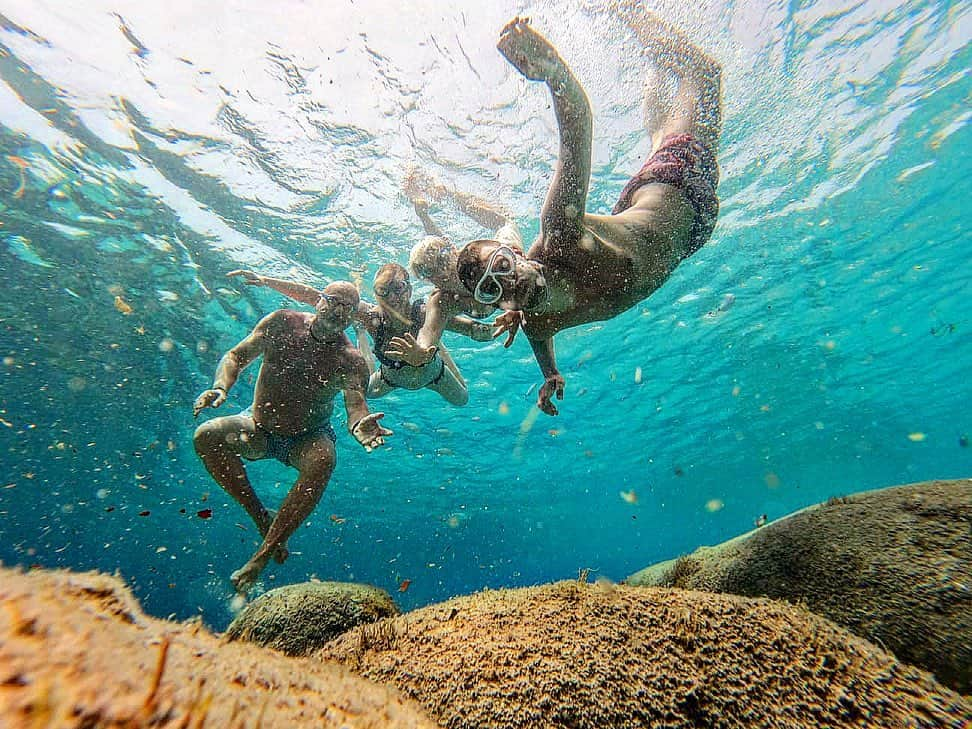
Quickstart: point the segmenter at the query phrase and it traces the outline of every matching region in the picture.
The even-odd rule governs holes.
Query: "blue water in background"
[[[653,562],[748,531],[761,513],[772,519],[835,495],[907,482],[972,475],[972,272],[970,268],[970,4],[939,2],[769,5],[754,1],[690,9],[653,4],[725,64],[726,123],[720,152],[722,215],[712,240],[649,299],[618,318],[558,335],[558,358],[569,385],[556,419],[532,411],[538,372],[524,338],[509,351],[447,335],[446,341],[470,385],[470,405],[451,409],[432,393],[395,393],[371,404],[396,432],[385,449],[368,455],[346,434],[338,405],[338,466],[319,508],[291,540],[291,561],[264,572],[264,589],[309,578],[362,581],[388,589],[405,610],[485,587],[519,586],[576,576],[580,568],[616,581]],[[492,47],[503,22],[521,12],[553,39],[588,89],[595,110],[595,162],[589,211],[607,210],[648,151],[639,108],[643,69],[635,41],[605,12],[581,3],[441,10],[418,4],[407,13],[377,2],[310,7],[295,2],[199,20],[188,1],[153,10],[117,0],[71,10],[49,3],[6,0],[0,11],[0,562],[121,572],[150,613],[184,618],[198,613],[219,629],[231,618],[229,576],[256,548],[256,534],[242,510],[211,481],[193,452],[191,402],[210,382],[219,357],[283,299],[223,277],[238,266],[322,285],[339,277],[370,281],[379,264],[405,260],[421,229],[400,190],[406,168],[415,164],[452,186],[508,204],[530,241],[556,153],[555,126],[544,91],[514,75]],[[252,479],[272,507],[284,495],[296,473],[268,460],[249,467]],[[483,235],[446,204],[433,213],[457,241]],[[248,406],[256,367],[239,381],[221,415]]]

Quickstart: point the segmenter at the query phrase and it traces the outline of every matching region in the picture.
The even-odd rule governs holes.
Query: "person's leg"
[[[254,582],[276,550],[284,549],[288,539],[313,511],[323,494],[336,462],[336,454],[333,441],[325,434],[308,438],[295,446],[289,455],[289,464],[298,469],[298,478],[285,498],[265,535],[263,542],[251,558],[238,570],[232,574],[231,579],[238,592],[245,593]]]
[[[251,417],[244,415],[235,415],[212,419],[197,427],[193,439],[195,450],[213,479],[246,510],[262,535],[270,528],[271,516],[258,497],[249,480],[242,459],[243,455],[255,460],[266,456],[266,438],[256,427]]]
[[[197,428],[194,435],[194,447],[207,470],[215,481],[244,508],[256,526],[261,537],[265,536],[273,519],[272,513],[265,508],[249,481],[242,459],[258,460],[266,457],[267,445],[266,436],[256,427],[252,417],[245,415],[236,415],[218,418],[208,421]],[[283,563],[287,558],[287,550],[282,548],[273,555],[276,562]]]
[[[674,74],[677,86],[674,96],[668,99],[653,85],[645,89],[645,121],[651,126],[653,149],[657,149],[664,138],[674,134],[691,133],[713,152],[717,152],[718,142],[721,131],[721,66],[679,32],[652,14],[631,3],[618,3],[613,7],[625,23],[643,44],[647,53],[658,66]]]
[[[468,402],[468,390],[464,381],[456,373],[453,369],[446,365],[445,360],[443,360],[442,369],[440,373],[427,387],[438,393],[451,404],[457,406],[465,406]]]

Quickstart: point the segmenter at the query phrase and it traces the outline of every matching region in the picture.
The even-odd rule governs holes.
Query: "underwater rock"
[[[354,629],[327,644],[318,657],[341,661],[366,678],[394,685],[421,704],[432,717],[449,729],[556,727],[579,729],[664,726],[669,727],[939,727],[962,725],[962,716],[972,720],[972,704],[916,668],[906,666],[882,650],[802,608],[771,600],[660,588],[638,588],[571,581],[536,587],[485,592],[458,598]]]
[[[96,573],[72,573],[64,571],[34,571],[26,573],[0,568],[0,727],[36,727],[120,729],[131,727],[277,727],[284,728],[315,727],[375,729],[390,727],[431,729],[436,726],[415,706],[390,689],[352,675],[342,667],[308,659],[289,658],[252,645],[223,643],[198,623],[174,623],[145,616],[133,596],[118,579]]]
[[[229,640],[241,640],[272,648],[292,656],[306,656],[318,650],[328,641],[356,626],[383,618],[397,616],[400,612],[388,593],[378,588],[363,584],[334,582],[305,582],[274,589],[262,595],[245,607],[229,626],[225,635]]]
[[[854,494],[800,511],[717,546],[701,548],[689,555],[644,569],[627,579],[628,585],[669,586],[753,596],[763,596],[805,604],[810,610],[885,648],[902,660],[932,672],[944,684],[964,694],[972,694],[972,479],[933,481]]]

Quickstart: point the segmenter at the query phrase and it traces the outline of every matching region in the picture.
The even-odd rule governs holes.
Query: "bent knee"
[[[194,447],[197,453],[210,452],[221,445],[225,439],[221,428],[217,427],[215,419],[204,423],[197,427],[193,436],[193,441]]]
[[[239,428],[235,427],[228,418],[217,418],[202,424],[195,430],[193,437],[194,448],[199,455],[210,453],[220,450],[227,450],[235,453],[239,453],[247,436],[241,432]]]

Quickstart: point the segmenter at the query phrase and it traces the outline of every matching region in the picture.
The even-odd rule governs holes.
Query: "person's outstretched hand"
[[[202,410],[206,408],[217,408],[225,402],[227,395],[226,391],[220,388],[213,388],[206,390],[199,395],[195,401],[193,407],[193,418],[197,417]]]
[[[379,420],[385,416],[383,412],[371,413],[365,416],[355,423],[351,431],[352,435],[365,449],[369,453],[374,449],[384,444],[384,437],[393,435],[393,431],[380,425]]]
[[[264,277],[250,270],[237,269],[227,273],[226,277],[242,277],[245,284],[252,286],[260,287],[265,285]]]
[[[520,328],[525,322],[525,316],[522,311],[516,310],[512,311],[507,311],[496,318],[493,323],[494,330],[491,337],[494,339],[506,333],[508,337],[504,343],[504,348],[509,348],[512,344]]]
[[[550,81],[563,69],[564,63],[554,46],[542,35],[530,25],[530,19],[517,16],[502,29],[496,49],[527,79],[538,81]]]
[[[549,415],[554,416],[558,414],[558,410],[552,400],[554,394],[559,401],[563,399],[565,383],[563,376],[556,374],[547,377],[538,394],[537,406],[540,410]]]
[[[389,357],[405,362],[412,366],[419,367],[431,362],[438,350],[437,346],[421,347],[413,334],[407,332],[401,337],[392,337],[383,354]]]

